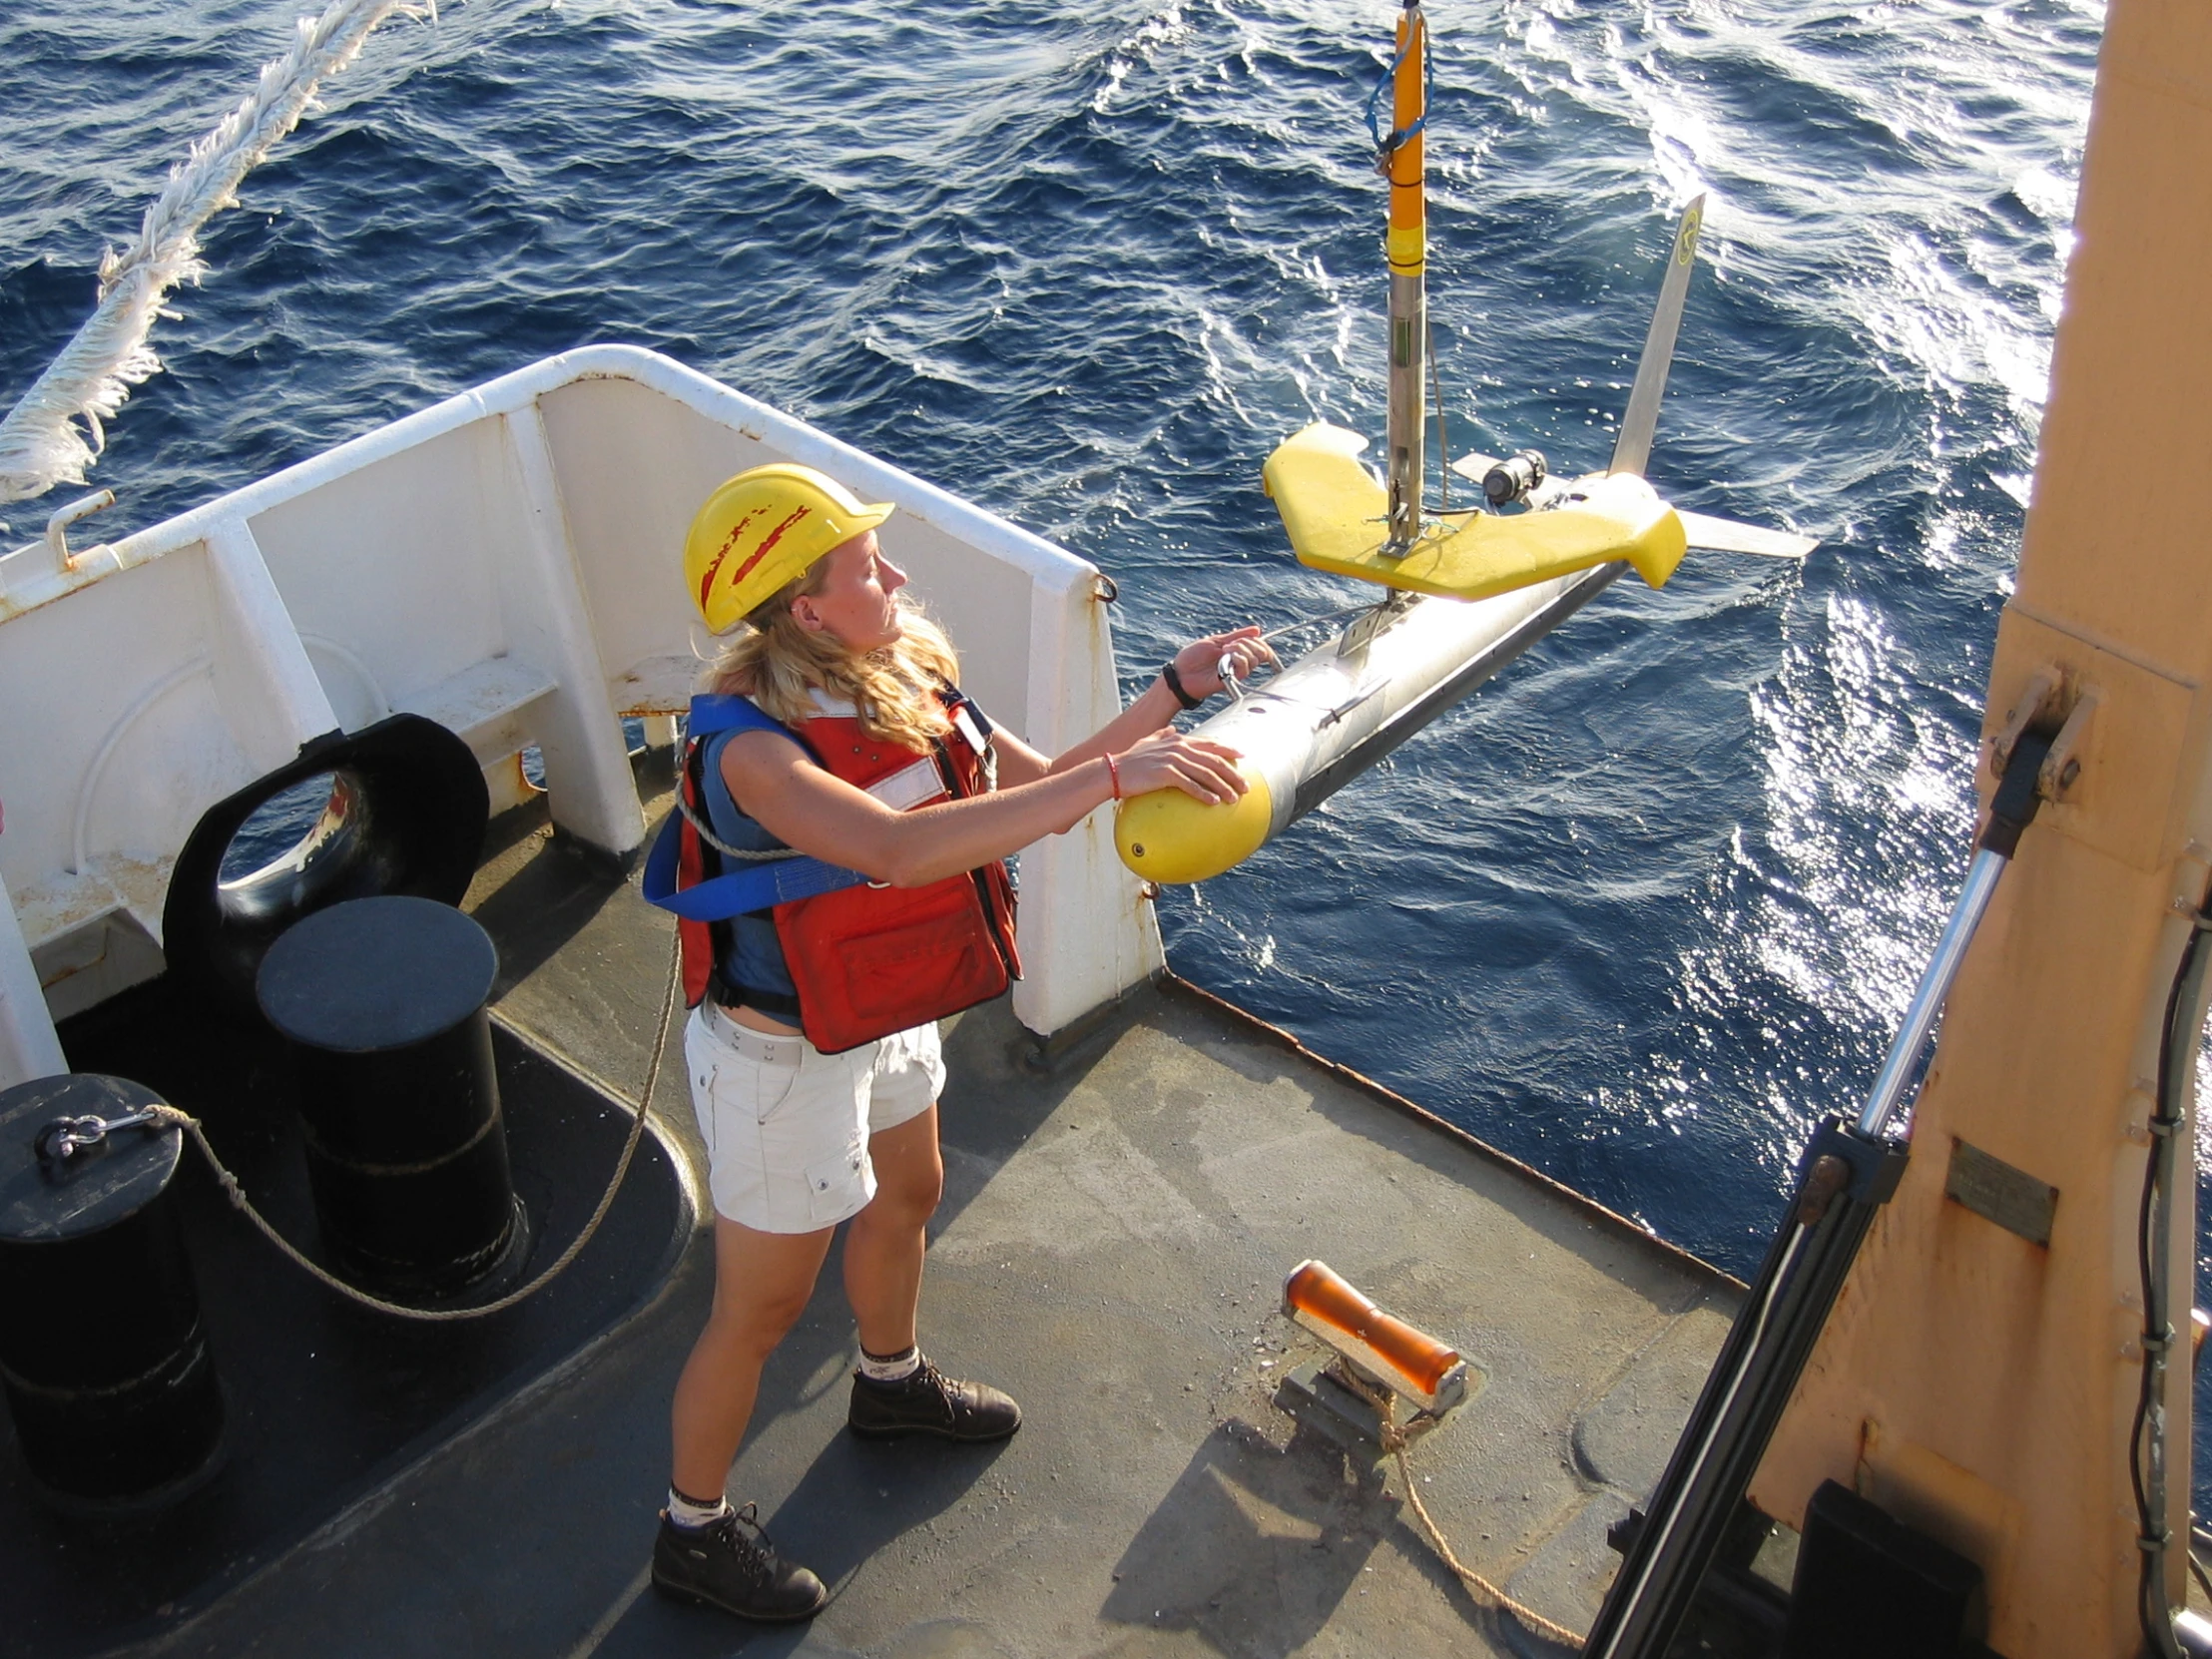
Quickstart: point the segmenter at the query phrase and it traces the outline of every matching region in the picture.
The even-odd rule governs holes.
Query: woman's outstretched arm
[[[1166,727],[1183,708],[1163,676],[1159,675],[1111,723],[1051,761],[1003,731],[993,737],[999,753],[1001,783],[1009,785],[1025,784],[1084,766],[1107,754],[1118,756],[1147,736]],[[1247,678],[1259,665],[1278,661],[1256,625],[1209,635],[1182,648],[1172,661],[1188,696],[1204,699],[1225,689],[1220,670],[1224,657],[1232,659],[1238,678]],[[1140,793],[1125,787],[1124,794]]]
[[[1228,802],[1246,793],[1232,750],[1170,731],[1146,738],[1116,757],[1112,769],[1102,757],[985,795],[904,812],[895,811],[816,765],[795,742],[768,732],[741,732],[723,747],[722,779],[743,810],[787,845],[898,887],[916,886],[977,867],[1053,833],[1063,832],[1113,796],[1116,775],[1123,796],[1176,787],[1204,802]]]

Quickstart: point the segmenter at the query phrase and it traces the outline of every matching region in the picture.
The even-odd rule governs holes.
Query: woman
[[[956,691],[956,662],[944,635],[901,595],[906,576],[881,555],[874,532],[892,508],[863,505],[823,473],[785,462],[740,473],[713,494],[693,524],[685,556],[692,595],[711,631],[739,630],[710,675],[714,695],[695,701],[685,797],[656,898],[686,915],[687,973],[696,998],[685,1044],[716,1207],[714,1308],[675,1389],[671,1488],[653,1560],[661,1590],[762,1621],[806,1619],[827,1597],[815,1573],[778,1557],[748,1506],[734,1510],[723,1489],[747,1427],[765,1361],[805,1311],[837,1224],[849,1222],[842,1277],[860,1337],[847,1422],[871,1438],[923,1433],[969,1442],[1001,1439],[1019,1427],[1020,1407],[997,1388],[944,1378],[918,1351],[915,1326],[927,1223],[941,1196],[936,1101],[944,1076],[933,1016],[995,993],[1015,971],[1004,857],[1123,796],[1176,787],[1205,802],[1226,803],[1245,792],[1232,751],[1167,730],[1172,716],[1222,689],[1222,666],[1241,676],[1274,657],[1254,627],[1212,636],[1182,650],[1140,698],[1093,738],[1051,762],[987,723]]]

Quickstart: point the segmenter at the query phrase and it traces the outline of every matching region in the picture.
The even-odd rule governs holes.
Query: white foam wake
[[[100,299],[92,315],[0,423],[0,503],[34,497],[62,482],[81,482],[105,445],[105,427],[135,387],[162,369],[149,337],[170,288],[205,275],[198,234],[210,218],[235,202],[239,184],[312,106],[318,83],[348,65],[369,35],[392,14],[434,17],[436,0],[334,0],[318,17],[297,19],[291,48],[262,68],[256,90],[193,146],[146,214],[136,242],[104,256],[100,271]]]

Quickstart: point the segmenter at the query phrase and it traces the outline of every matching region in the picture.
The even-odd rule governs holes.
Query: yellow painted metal
[[[1989,1646],[2013,1659],[2132,1659],[2143,1650],[2135,1603],[2141,1558],[2128,1446],[2142,1372],[2142,1308],[2135,1238],[2164,1005],[2212,867],[2212,566],[2203,553],[2212,511],[2212,309],[2203,302],[2212,257],[2212,196],[2198,159],[2212,154],[2212,9],[2199,0],[2109,0],[2033,496],[2016,583],[1999,622],[1985,708],[1985,740],[2039,687],[2055,688],[2047,719],[2096,698],[2075,750],[2080,770],[2024,836],[1955,983],[1913,1123],[1913,1160],[1848,1283],[1752,1489],[1762,1510],[1792,1523],[1825,1477],[1856,1485],[1967,1554],[1988,1575]],[[1946,1169],[1961,1141],[2058,1190],[2047,1246],[2019,1237],[1946,1196]],[[2168,1382],[2166,1597],[2178,1603],[2186,1586],[2191,1392],[2185,1364]],[[2182,1181],[2171,1216],[2172,1307],[2190,1307],[2193,1182]],[[2116,476],[2157,479],[2155,487],[2115,491]]]
[[[1688,549],[1680,517],[1635,474],[1595,474],[1568,485],[1569,505],[1505,516],[1471,513],[1429,523],[1401,558],[1385,554],[1386,492],[1359,459],[1367,440],[1343,428],[1319,422],[1288,438],[1271,456],[1262,474],[1300,560],[1309,566],[1404,590],[1463,599],[1484,598],[1617,560],[1627,560],[1653,588],[1665,584]]]
[[[1239,767],[1250,789],[1237,802],[1224,806],[1201,803],[1178,789],[1165,789],[1130,798],[1119,805],[1115,823],[1116,847],[1124,863],[1142,878],[1169,884],[1197,882],[1226,871],[1256,850],[1267,839],[1273,817],[1272,795],[1264,778],[1247,764]]]

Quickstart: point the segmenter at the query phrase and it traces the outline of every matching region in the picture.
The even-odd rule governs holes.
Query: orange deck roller
[[[1310,1259],[1292,1272],[1284,1283],[1284,1312],[1295,1323],[1317,1336],[1366,1376],[1429,1412],[1442,1412],[1465,1396],[1467,1366],[1453,1349],[1382,1310],[1326,1264]]]

